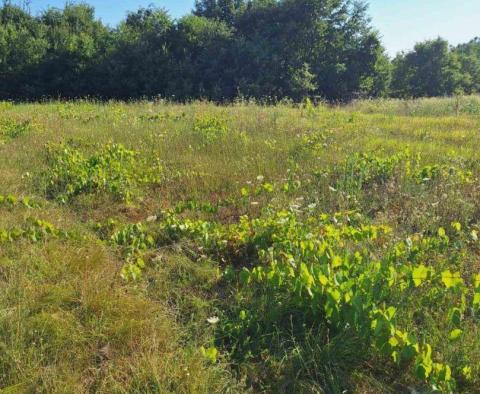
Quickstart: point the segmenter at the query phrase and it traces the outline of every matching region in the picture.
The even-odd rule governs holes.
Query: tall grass
[[[439,98],[423,98],[407,100],[395,99],[383,99],[361,100],[355,101],[345,107],[347,110],[368,113],[379,113],[388,115],[405,116],[421,116],[425,117],[432,116],[443,117],[441,116],[470,115],[480,115],[480,97],[476,95],[471,96],[462,96]]]

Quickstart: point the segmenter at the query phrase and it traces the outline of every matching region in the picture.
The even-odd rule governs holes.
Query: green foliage
[[[19,198],[13,195],[9,195],[5,196],[0,194],[0,207],[5,206],[9,208],[17,207],[18,206],[22,206],[28,208],[37,208],[41,205],[37,202],[28,197]]]
[[[385,94],[388,82],[385,64],[386,57],[377,33],[370,27],[365,6],[344,0],[338,2],[308,1],[275,1],[211,0],[197,2],[194,12],[174,22],[165,10],[149,7],[132,12],[115,28],[110,28],[95,19],[93,8],[86,4],[68,4],[61,10],[50,7],[37,17],[9,3],[0,8],[2,20],[0,31],[0,98],[81,97],[88,96],[123,99],[160,96],[180,100],[207,98],[219,101],[232,100],[239,96],[271,100],[288,97],[299,101],[309,94],[339,100],[359,96],[375,96]]]
[[[211,362],[213,363],[217,362],[218,352],[218,351],[215,347],[211,347],[206,349],[203,347],[201,347],[200,350],[203,356]]]
[[[392,83],[392,90],[396,96],[403,97],[417,97],[428,96],[426,97],[449,95],[453,94],[458,84],[460,69],[459,65],[449,51],[448,43],[444,40],[438,39],[433,41],[428,41],[417,44],[412,52],[398,55],[394,61],[394,69]]]
[[[142,254],[148,249],[155,246],[155,242],[152,236],[147,234],[144,228],[141,224],[136,224],[134,225],[128,225],[114,233],[111,237],[110,242],[114,245],[121,247],[126,262],[121,271],[122,277],[126,280],[136,280],[140,278],[142,270],[145,266]]]
[[[455,118],[455,98],[411,100],[371,100],[333,108],[316,106],[314,98],[298,105],[261,106],[245,101],[222,107],[202,101],[186,105],[168,102],[108,103],[80,102],[0,105],[3,119],[33,119],[42,133],[28,132],[1,147],[0,244],[0,387],[8,390],[56,392],[67,386],[75,392],[288,392],[313,393],[410,391],[471,394],[479,385],[480,250],[478,132],[474,98],[461,98],[459,116]],[[148,20],[154,32],[163,24]],[[473,103],[468,111],[460,109],[467,102]]]
[[[233,24],[235,20],[236,14],[245,9],[248,1],[242,0],[195,0],[195,14],[204,17],[214,19],[218,19],[226,22],[230,24]]]
[[[395,171],[400,163],[408,157],[408,153],[401,153],[385,158],[375,156],[363,153],[365,154],[356,154],[348,158],[343,167],[339,171],[341,177],[337,183],[337,189],[353,194],[359,191],[364,187],[374,184],[384,184],[390,180],[393,176]]]
[[[0,53],[2,73],[0,94],[7,98],[39,98],[43,96],[64,96],[68,95],[72,97],[85,96],[92,91],[92,87],[100,83],[101,76],[92,74],[92,70],[102,59],[108,46],[109,30],[94,18],[93,8],[84,4],[76,5],[68,3],[62,11],[52,8],[48,9],[41,15],[34,17],[19,7],[6,3],[0,10],[2,25],[0,29]]]
[[[414,177],[418,183],[427,183],[433,181],[444,181],[449,180],[458,183],[471,183],[473,175],[471,171],[465,171],[461,169],[446,165],[440,166],[442,165],[429,165],[418,169],[414,175]]]
[[[367,6],[360,2],[308,0],[281,1],[205,0],[196,2],[193,13],[175,21],[162,9],[150,7],[131,12],[113,29],[95,19],[94,9],[86,4],[68,4],[61,10],[50,7],[37,17],[8,2],[0,8],[0,99],[11,99],[54,97],[81,97],[88,96],[123,99],[160,96],[176,100],[207,98],[218,101],[233,100],[238,97],[251,97],[269,101],[290,98],[298,102],[309,96],[319,96],[333,101],[375,97],[426,97],[450,95],[473,94],[480,91],[480,53],[478,39],[451,48],[442,38],[418,43],[412,51],[398,54],[391,62],[387,57],[377,32],[371,27],[367,14]]]
[[[426,97],[450,95],[473,94],[480,91],[480,54],[478,38],[453,48],[442,38],[418,43],[412,51],[398,54],[391,62],[386,55],[378,34],[371,26],[367,14],[367,6],[360,2],[308,0],[281,1],[261,0],[205,0],[196,2],[193,13],[175,21],[163,9],[150,7],[131,12],[113,29],[95,19],[94,8],[86,4],[68,4],[61,10],[50,7],[37,17],[7,1],[0,9],[0,99],[38,99],[46,96],[75,98],[88,96],[123,99],[160,96],[176,100],[207,98],[218,101],[233,100],[238,97],[251,97],[269,101],[290,98],[298,102],[309,96],[319,96],[333,101],[375,97]]]
[[[227,125],[225,121],[221,119],[211,115],[205,115],[197,118],[193,126],[193,131],[194,135],[200,139],[201,143],[207,145],[225,137],[227,135],[228,129]]]
[[[379,357],[386,357],[398,368],[411,368],[411,375],[438,391],[447,392],[455,390],[458,373],[434,354],[421,324],[408,324],[408,329],[401,327],[407,323],[403,318],[412,297],[428,300],[435,293],[435,305],[429,305],[430,313],[444,317],[446,324],[454,324],[447,338],[454,343],[463,335],[463,319],[470,301],[475,308],[480,303],[477,291],[480,281],[474,278],[473,287],[468,286],[461,273],[442,266],[432,266],[428,262],[433,255],[447,256],[459,248],[465,236],[461,223],[450,224],[458,239],[451,240],[442,227],[435,236],[412,236],[403,241],[391,243],[389,236],[392,230],[385,226],[374,226],[364,223],[364,219],[349,212],[333,215],[311,215],[298,211],[276,210],[269,206],[259,218],[241,217],[238,223],[226,225],[220,223],[178,217],[185,209],[162,212],[162,219],[149,223],[150,230],[141,225],[129,225],[114,233],[111,238],[116,245],[123,245],[128,260],[121,273],[125,279],[138,279],[145,266],[144,258],[147,251],[168,243],[190,240],[189,253],[208,256],[233,265],[239,258],[250,263],[239,270],[226,269],[223,278],[227,285],[238,286],[235,305],[222,305],[225,309],[219,323],[218,342],[239,364],[262,357],[286,354],[290,351],[288,342],[272,343],[273,338],[284,338],[291,329],[297,351],[306,352],[309,332],[327,327],[332,336],[353,333]],[[364,154],[357,157],[355,169],[357,178],[363,179],[360,185],[388,180],[400,162],[409,156],[404,154],[381,160]],[[202,354],[213,363],[217,360],[217,348],[202,349]],[[191,209],[203,211],[203,204],[186,204]],[[304,366],[296,373],[309,375],[308,367]],[[373,255],[380,248],[386,249],[378,258]],[[247,197],[251,194],[246,188],[241,195]],[[265,187],[272,192],[275,186]],[[449,304],[448,314],[443,308]],[[289,326],[284,325],[289,318]]]
[[[412,52],[398,54],[392,63],[393,68],[391,86],[391,94],[395,97],[429,97],[451,95],[471,94],[479,91],[480,63],[480,51],[478,51],[478,41],[473,40],[469,43],[450,48],[447,41],[440,39],[418,43]]]
[[[69,237],[67,233],[57,228],[51,223],[38,219],[31,219],[26,221],[24,226],[10,229],[0,229],[0,244],[8,242],[12,243],[22,239],[28,240],[32,242],[39,242],[48,238],[58,238],[62,237],[64,238]]]
[[[13,119],[6,118],[0,121],[0,143],[8,140],[17,138],[31,131],[32,129],[32,125],[30,121],[25,121],[19,122]]]
[[[163,219],[154,225],[153,232],[149,232],[141,225],[129,225],[114,233],[111,238],[116,245],[122,245],[131,257],[166,242],[177,242],[184,238],[190,239],[197,250],[232,264],[241,256],[250,262],[250,268],[244,267],[236,273],[226,270],[223,279],[228,283],[239,284],[238,303],[225,310],[218,331],[219,343],[240,363],[273,350],[271,339],[287,329],[283,324],[288,317],[294,328],[294,341],[301,350],[307,340],[305,326],[318,329],[326,324],[332,335],[339,335],[348,329],[381,356],[385,355],[398,367],[411,365],[414,376],[421,381],[427,382],[435,389],[448,392],[456,388],[455,377],[450,366],[433,357],[431,345],[421,338],[426,338],[421,325],[410,327],[410,331],[406,331],[397,317],[402,316],[405,300],[412,296],[428,298],[434,290],[437,307],[431,306],[432,312],[441,315],[445,304],[454,305],[444,318],[457,326],[447,335],[450,341],[457,341],[462,334],[462,316],[467,310],[466,299],[472,299],[475,306],[479,304],[478,298],[459,273],[425,264],[436,253],[445,254],[458,247],[446,235],[445,230],[440,229],[437,236],[418,237],[390,245],[382,257],[375,259],[371,254],[380,245],[387,245],[391,229],[384,226],[370,226],[351,219],[350,214],[306,216],[295,212],[267,210],[263,216],[257,219],[242,217],[239,223],[225,226],[217,223],[200,220],[181,219],[172,212],[163,212]],[[138,279],[145,262],[140,258],[140,262],[128,263],[121,272],[126,279]],[[218,349],[210,348],[202,351],[205,357],[215,363]],[[460,223],[452,223],[453,227],[461,238],[463,234]],[[288,352],[288,343],[278,344],[283,352]],[[480,288],[479,281],[474,280],[474,289]]]
[[[140,193],[141,186],[157,184],[162,180],[162,167],[159,162],[150,165],[139,157],[137,152],[126,149],[122,144],[107,144],[97,153],[89,157],[85,157],[82,152],[75,148],[63,145],[54,145],[49,147],[47,158],[49,169],[45,175],[46,190],[48,198],[53,198],[64,203],[81,194],[107,193],[122,201],[129,201]]]

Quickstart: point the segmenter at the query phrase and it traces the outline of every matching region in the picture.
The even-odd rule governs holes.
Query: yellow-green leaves
[[[36,202],[34,202],[31,198],[27,197],[19,198],[13,195],[9,195],[5,196],[0,194],[0,207],[5,206],[9,208],[12,208],[20,205],[21,206],[28,208],[38,208],[40,205]]]
[[[337,255],[335,255],[334,257],[333,255],[332,261],[331,263],[333,268],[337,268],[342,266],[343,265],[343,261],[341,257]]]
[[[474,274],[473,281],[474,287],[475,289],[479,289],[480,291],[480,274],[476,274],[475,276]]]
[[[472,368],[469,366],[464,366],[461,371],[463,378],[468,381],[472,379]]]
[[[37,219],[29,219],[20,227],[15,227],[8,230],[0,229],[0,244],[3,242],[12,242],[23,239],[33,242],[38,242],[47,238],[68,238],[68,234],[66,232],[59,229],[51,223]]]
[[[48,161],[49,167],[43,176],[46,184],[46,191],[49,198],[65,203],[82,194],[107,193],[120,200],[128,202],[137,194],[143,186],[159,184],[162,179],[163,169],[159,159],[153,160],[148,160],[141,158],[138,152],[125,148],[122,144],[105,144],[101,149],[91,156],[87,157],[80,150],[73,146],[61,144],[48,146]]]
[[[442,382],[449,383],[452,379],[452,372],[450,366],[448,365],[443,364],[439,363],[434,363],[434,367],[436,378],[437,381]]]
[[[480,307],[480,292],[477,291],[474,295],[473,304],[476,307]]]
[[[460,233],[462,229],[462,227],[461,223],[457,222],[452,222],[451,225],[454,230],[458,233]]]
[[[4,118],[0,120],[0,142],[4,142],[7,140],[14,139],[20,137],[20,136],[29,132],[33,129],[33,125],[31,121],[27,120],[22,122],[14,119]]]
[[[455,329],[451,331],[449,335],[449,339],[452,341],[458,340],[461,336],[463,332],[461,329]]]
[[[274,185],[270,183],[264,183],[262,186],[263,190],[267,192],[268,193],[273,193],[274,191]]]
[[[314,278],[309,271],[307,266],[305,263],[301,263],[300,268],[300,279],[304,288],[305,288],[310,295],[311,296],[313,296],[311,289],[314,283]]]
[[[426,281],[429,276],[429,274],[430,270],[424,265],[422,264],[412,269],[412,279],[416,287],[420,286],[424,281]]]
[[[431,358],[432,352],[431,345],[427,344],[424,349],[422,353],[417,357],[416,368],[416,374],[419,379],[426,380],[430,375],[433,369],[433,363]]]
[[[478,232],[476,230],[472,230],[471,232],[471,236],[472,240],[476,242],[477,241],[479,240],[478,236]]]
[[[441,305],[450,300],[452,306],[434,317],[448,319],[448,329],[442,334],[453,345],[465,335],[463,321],[471,288],[465,286],[460,272],[447,268],[447,260],[435,258],[458,246],[448,240],[445,229],[439,229],[439,236],[412,235],[408,240],[396,244],[384,254],[372,253],[371,244],[383,241],[385,232],[382,227],[353,222],[341,215],[311,215],[293,210],[267,210],[254,220],[244,215],[237,224],[227,225],[207,221],[187,219],[175,213],[166,214],[152,224],[130,226],[114,234],[115,244],[139,251],[153,249],[164,236],[150,237],[149,229],[159,226],[173,241],[186,237],[192,244],[193,250],[232,265],[232,272],[222,278],[238,287],[241,296],[254,297],[255,303],[242,305],[218,324],[215,329],[224,330],[236,340],[252,341],[252,330],[259,330],[255,335],[266,337],[264,315],[268,313],[269,324],[275,330],[284,328],[278,326],[287,306],[289,314],[293,305],[300,315],[309,316],[308,325],[317,318],[339,331],[348,326],[365,340],[400,366],[414,365],[417,378],[433,387],[446,387],[453,379],[449,365],[436,363],[442,356],[433,352],[429,344],[418,338],[427,338],[420,328],[405,332],[402,322],[406,314],[401,300],[419,296],[422,302],[431,301],[431,294],[439,299]],[[212,347],[201,352],[211,362],[217,362],[218,350]],[[474,302],[480,305],[480,274],[473,277],[473,286],[479,290]],[[139,275],[143,265],[131,264],[127,266],[130,276]],[[248,257],[243,266],[237,267],[233,264],[239,256]],[[451,225],[456,232],[462,227]]]
[[[226,121],[222,118],[220,118],[207,114],[196,117],[193,129],[193,133],[200,141],[201,145],[209,145],[223,138],[227,135],[228,131],[228,127]]]
[[[450,270],[446,270],[441,273],[441,280],[447,289],[453,288],[463,284],[464,283],[459,272],[452,273]]]
[[[477,274],[473,276],[473,282],[475,291],[473,301],[473,305],[475,308],[479,308],[480,306],[480,274]]]
[[[208,360],[212,363],[216,363],[218,358],[219,353],[217,348],[213,347],[206,348],[202,346],[200,349],[201,354]]]
[[[319,283],[323,286],[326,286],[329,282],[329,278],[323,274],[321,272],[318,276]]]

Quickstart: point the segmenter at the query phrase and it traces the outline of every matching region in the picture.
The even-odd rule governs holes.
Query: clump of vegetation
[[[143,258],[143,253],[150,248],[155,247],[155,242],[152,236],[148,234],[142,224],[130,224],[115,232],[111,237],[110,242],[114,245],[123,248],[123,254],[126,262],[122,269],[121,274],[124,279],[129,280],[135,280],[139,278],[145,265]]]
[[[75,148],[63,145],[53,145],[48,148],[48,158],[49,168],[45,176],[47,197],[59,200],[64,203],[81,194],[89,194],[105,192],[122,201],[129,201],[138,194],[142,185],[158,184],[162,177],[162,167],[158,161],[149,166],[146,161],[141,159],[136,151],[126,149],[122,144],[108,144],[100,149],[99,152],[89,157],[85,157],[81,151]]]
[[[451,166],[445,165],[427,165],[417,170],[417,171],[414,175],[417,182],[425,184],[434,181],[452,181],[462,183],[471,183],[473,180],[473,175],[472,171],[465,171],[461,169]]]
[[[338,189],[354,194],[363,188],[376,184],[384,184],[390,180],[393,176],[400,163],[408,157],[408,153],[401,153],[385,158],[374,155],[363,153],[359,154],[355,154],[348,158],[343,167],[338,170],[340,178],[337,182]]]
[[[177,121],[185,117],[185,113],[184,113],[177,115],[173,114],[169,112],[166,112],[162,113],[152,113],[144,114],[139,116],[138,119],[143,121],[154,122],[164,120],[170,120]]]
[[[454,46],[440,38],[417,43],[412,50],[397,54],[392,61],[388,58],[379,33],[371,23],[365,5],[345,0],[327,3],[323,0],[311,0],[307,8],[303,1],[197,0],[192,13],[175,21],[165,9],[152,7],[133,10],[113,30],[96,18],[94,8],[87,4],[67,4],[63,9],[47,8],[41,15],[35,15],[26,8],[7,2],[0,7],[2,17],[0,53],[4,54],[0,68],[0,100],[27,99],[95,97],[118,99],[166,98],[183,102],[199,99],[233,102],[246,97],[269,103],[292,100],[300,102],[308,96],[333,102],[348,101],[355,97],[393,98],[456,97],[449,101],[410,102],[406,104],[400,101],[384,103],[383,108],[389,112],[423,116],[434,113],[439,116],[480,113],[479,97],[461,97],[480,93],[480,38]],[[99,115],[92,112],[79,116],[68,103],[58,107],[62,119],[92,123]],[[303,113],[312,120],[318,111],[306,100]],[[159,114],[141,115],[136,118],[154,122],[166,117]],[[10,108],[11,104],[4,101],[2,108]],[[376,106],[362,103],[363,108]],[[278,59],[282,59],[282,65],[278,68]]]
[[[409,307],[414,299],[429,305],[428,312],[443,329],[449,329],[448,339],[453,346],[476,320],[475,316],[480,310],[480,273],[470,278],[462,265],[453,270],[449,264],[433,266],[428,262],[433,256],[441,260],[452,254],[465,252],[478,241],[477,232],[464,232],[460,223],[452,223],[452,240],[441,227],[436,235],[415,237],[396,243],[389,243],[390,227],[366,225],[361,215],[351,213],[312,216],[296,211],[282,211],[268,210],[262,217],[252,220],[243,216],[239,223],[227,226],[202,220],[181,219],[172,212],[166,212],[163,219],[147,228],[139,224],[126,226],[110,236],[115,245],[123,246],[127,253],[127,265],[122,270],[124,279],[138,280],[146,264],[140,257],[133,263],[128,259],[171,242],[179,242],[185,238],[193,242],[189,247],[195,256],[205,254],[230,264],[223,273],[223,280],[235,288],[237,301],[234,305],[220,303],[218,307],[223,310],[219,325],[217,346],[230,354],[237,363],[264,363],[263,367],[273,367],[282,360],[299,357],[305,362],[294,370],[298,380],[290,386],[297,391],[300,377],[313,389],[316,383],[307,380],[315,373],[320,380],[328,378],[313,368],[315,355],[309,347],[313,335],[320,335],[314,342],[319,349],[327,347],[330,339],[350,335],[357,340],[357,364],[367,360],[364,352],[372,352],[394,368],[411,365],[411,375],[438,390],[449,392],[455,389],[458,381],[470,380],[477,366],[469,363],[452,368],[442,356],[433,356],[431,344],[426,340],[430,326],[408,321]],[[232,265],[244,258],[250,265],[237,270]],[[218,349],[209,347],[208,358],[216,357]],[[338,376],[335,384],[347,387]],[[381,248],[383,254],[372,257]],[[327,331],[330,338],[324,338]]]
[[[8,140],[17,138],[31,131],[32,127],[32,123],[28,120],[24,121],[19,121],[12,119],[7,118],[0,121],[0,143]]]
[[[20,205],[29,208],[37,208],[41,205],[37,202],[28,197],[19,198],[11,194],[6,196],[0,194],[0,207],[5,206],[12,208]]]
[[[59,229],[54,225],[48,222],[38,219],[29,219],[23,227],[16,227],[8,230],[0,229],[0,243],[9,242],[14,242],[20,239],[26,239],[35,242],[40,241],[49,236],[55,238],[68,236],[65,232]]]
[[[222,119],[208,114],[197,117],[193,126],[193,134],[200,140],[202,144],[207,145],[211,144],[218,140],[223,138],[227,135],[228,129],[226,122]]]

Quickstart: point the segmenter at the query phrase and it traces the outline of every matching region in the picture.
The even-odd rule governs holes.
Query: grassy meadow
[[[479,393],[480,381],[480,153],[480,100],[475,97],[410,101],[389,100],[356,102],[343,107],[292,105],[265,106],[243,102],[224,107],[198,101],[187,105],[145,102],[131,103],[60,102],[29,104],[0,103],[0,393],[429,393],[436,392]]]

